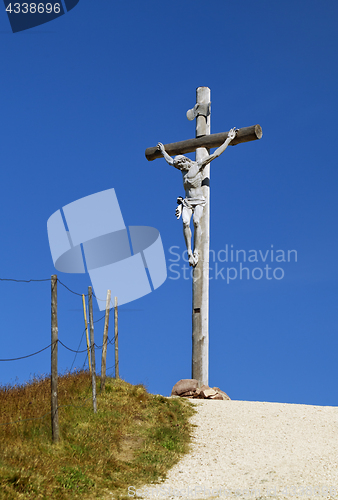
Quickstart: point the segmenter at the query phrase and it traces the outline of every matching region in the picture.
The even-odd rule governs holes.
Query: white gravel
[[[326,407],[292,404],[261,402],[192,400],[198,412],[190,421],[198,426],[194,429],[191,452],[186,456],[168,472],[167,479],[159,484],[150,485],[138,490],[135,497],[154,498],[190,499],[211,497],[251,499],[275,498],[289,500],[293,498],[311,499],[338,498],[338,407]],[[132,496],[135,490],[130,490],[128,494]]]

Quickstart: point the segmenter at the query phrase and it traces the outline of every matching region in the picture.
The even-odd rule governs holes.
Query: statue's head
[[[182,170],[188,170],[191,166],[192,161],[187,157],[183,155],[178,155],[174,157],[174,167],[179,169]]]

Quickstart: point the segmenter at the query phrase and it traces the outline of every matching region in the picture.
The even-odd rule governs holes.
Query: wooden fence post
[[[101,391],[102,393],[105,389],[106,371],[106,362],[107,348],[108,330],[109,322],[110,306],[111,294],[111,290],[108,290],[107,293],[106,305],[105,320],[103,338],[102,356],[101,367]]]
[[[57,442],[60,438],[59,431],[58,406],[58,366],[57,362],[58,348],[58,330],[57,307],[57,275],[52,275],[51,278],[51,350],[51,413],[52,435],[53,442]]]
[[[118,346],[118,310],[117,297],[115,297],[114,304],[114,316],[115,322],[114,320],[115,326],[115,378],[119,380],[119,365]]]
[[[95,357],[94,334],[93,310],[92,299],[92,288],[90,285],[88,288],[88,296],[89,316],[90,330],[91,350],[92,372],[92,387],[93,401],[93,405],[94,413],[98,412],[97,411],[96,390],[96,374]]]
[[[83,307],[84,315],[85,327],[86,335],[87,347],[88,357],[88,361],[90,372],[91,374],[92,370],[91,363],[90,349],[88,331],[88,326],[86,313],[85,298],[84,294],[82,294]]]

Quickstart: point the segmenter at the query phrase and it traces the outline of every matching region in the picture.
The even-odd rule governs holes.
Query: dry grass
[[[191,427],[187,419],[195,412],[186,401],[150,395],[142,385],[134,386],[122,380],[107,379],[105,393],[98,395],[98,413],[93,414],[91,398],[91,380],[88,371],[59,377],[59,418],[61,441],[57,444],[51,443],[50,391],[50,378],[36,379],[22,387],[0,387],[0,500],[39,499],[96,499],[128,498],[128,485],[136,487],[165,478],[166,473],[189,448]]]

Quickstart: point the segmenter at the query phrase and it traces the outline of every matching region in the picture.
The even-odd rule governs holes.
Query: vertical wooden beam
[[[59,430],[58,407],[58,357],[58,329],[57,306],[57,275],[52,275],[51,278],[51,350],[51,412],[52,434],[52,439],[54,443],[60,440]]]
[[[201,243],[199,253],[199,260],[193,271],[192,324],[192,378],[197,379],[200,385],[208,385],[209,359],[209,333],[208,328],[209,324],[209,246],[210,204],[209,193],[210,171],[210,164],[203,169],[203,179],[202,186],[203,192],[206,202],[201,220],[201,228],[202,232]],[[196,138],[210,134],[210,115],[206,117],[201,115],[196,117]],[[210,89],[207,87],[198,87],[196,91],[196,104],[206,104],[210,103]],[[209,153],[208,149],[203,147],[196,150],[196,162],[204,159]]]
[[[115,297],[114,302],[114,316],[115,336],[115,378],[119,380],[119,366],[118,345],[118,304],[117,297]]]
[[[88,326],[86,312],[85,298],[84,294],[82,294],[82,298],[84,315],[85,327],[86,335],[87,349],[88,357],[88,361],[90,372],[91,374],[92,372],[91,363],[90,348],[88,332]]]
[[[92,298],[92,288],[90,285],[88,288],[88,296],[89,316],[90,330],[91,350],[92,372],[92,385],[93,405],[94,413],[98,412],[97,411],[96,390],[96,373],[95,356],[94,333],[93,311]]]
[[[110,306],[111,294],[111,290],[107,291],[106,305],[105,320],[103,338],[102,356],[101,365],[101,391],[102,393],[105,389],[106,371],[106,360],[107,348],[108,330],[109,322]]]

